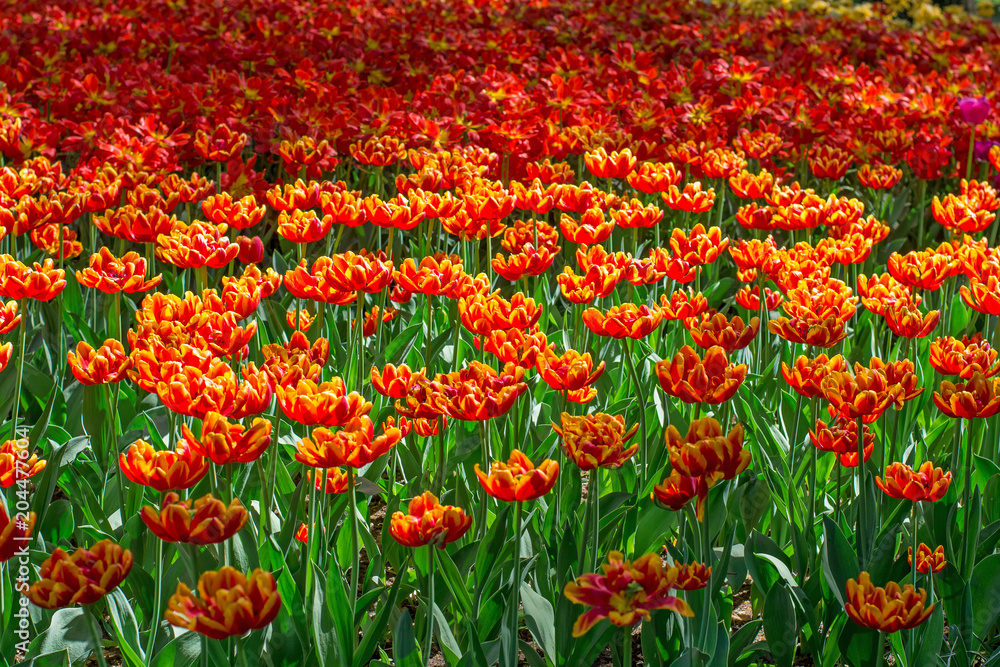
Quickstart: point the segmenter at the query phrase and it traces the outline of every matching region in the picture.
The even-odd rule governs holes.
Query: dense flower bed
[[[995,112],[1000,36],[990,21],[926,4],[854,5],[526,2],[24,2],[0,16],[0,486],[0,661],[82,665],[103,644],[125,665],[339,665],[534,665],[649,664],[847,663],[851,665],[995,662],[1000,589],[1000,445],[998,181],[1000,130]]]

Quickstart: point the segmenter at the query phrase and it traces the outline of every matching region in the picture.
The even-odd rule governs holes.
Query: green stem
[[[632,648],[632,630],[631,626],[626,626],[622,629],[624,634],[623,641],[623,667],[631,667],[632,662],[631,658]]]
[[[93,605],[87,605],[84,607],[87,618],[87,623],[94,646],[95,656],[97,663],[99,667],[108,667],[103,652],[103,647],[102,634],[99,623],[97,613]]]
[[[523,505],[523,501],[516,501],[515,507],[514,556],[514,564],[510,606],[508,611],[510,615],[511,642],[509,644],[506,665],[517,665],[518,642],[517,644],[520,598],[519,591],[521,571],[521,540]]]
[[[433,639],[434,620],[435,576],[435,563],[436,559],[435,546],[432,544],[428,544],[428,590],[427,613],[427,631],[425,644],[426,648],[424,656],[424,664],[429,666],[431,654]]]
[[[357,507],[355,481],[356,470],[348,465],[347,471],[348,477],[348,497],[349,503],[352,552],[351,587],[350,595],[352,614],[356,611],[356,603],[360,564],[359,533],[357,515]]]
[[[972,176],[972,169],[976,130],[976,126],[972,126],[969,147],[967,155],[966,173],[965,180],[970,180]]]
[[[23,380],[25,356],[27,319],[28,315],[25,307],[27,303],[27,299],[22,299],[18,301],[18,309],[21,315],[18,334],[18,355],[17,374],[15,386],[14,397],[13,418],[11,422],[11,432],[10,439],[17,440],[17,426],[19,418]]]
[[[630,343],[628,338],[623,338],[622,342],[623,352],[636,389],[636,395],[639,406],[640,440],[641,461],[636,464],[640,481],[637,494],[637,503],[641,499],[646,483],[646,466],[648,462],[648,449],[646,433],[647,432],[645,414],[646,403],[639,376],[633,359],[634,341]]]
[[[162,613],[163,562],[164,554],[164,541],[157,538],[157,553],[155,566],[156,571],[154,583],[154,603],[152,619],[152,626],[148,640],[145,654],[147,659],[151,661],[155,647],[156,640]]]
[[[971,506],[970,502],[972,482],[972,433],[973,423],[971,419],[965,435],[965,455],[963,482],[963,503],[964,521],[963,525],[964,537],[963,541],[973,539],[970,532]],[[967,549],[963,543],[962,567],[961,571],[964,578],[968,578],[971,571],[970,555],[974,561],[974,550]]]
[[[863,421],[860,416],[857,420],[857,429],[858,463],[857,467],[858,487],[858,499],[857,524],[859,565],[864,569],[867,559],[867,526],[866,507],[864,449]]]

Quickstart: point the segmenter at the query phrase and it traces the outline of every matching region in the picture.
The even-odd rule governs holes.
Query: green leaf
[[[390,612],[396,609],[396,603],[404,576],[397,575],[386,598],[378,609],[372,622],[366,628],[359,646],[354,656],[354,667],[362,667],[374,652],[382,636],[382,630],[385,626]],[[401,572],[405,572],[409,564],[409,560],[405,560]]]
[[[995,603],[995,591],[1000,590],[1000,554],[993,554],[978,563],[975,567],[971,576],[970,585],[972,591],[978,591],[984,594],[972,595],[973,631],[976,637],[985,638],[1000,616],[1000,606]]]
[[[144,651],[140,646],[138,625],[133,612],[133,608],[120,588],[116,588],[113,592],[106,596],[109,613],[123,657],[128,664],[138,667],[144,665]],[[155,622],[160,622],[161,618],[157,617]]]
[[[68,651],[64,649],[56,652],[44,654],[24,663],[24,667],[70,667],[70,660]]]
[[[938,604],[928,620],[921,626],[918,634],[919,638],[916,649],[913,653],[909,667],[937,667],[940,663],[939,656],[942,648],[944,631],[944,619],[942,606]]]
[[[885,650],[880,635],[877,631],[862,627],[848,620],[839,638],[838,642],[842,655],[852,667],[871,667],[878,651]]]
[[[525,615],[526,625],[545,655],[552,661],[556,662],[555,643],[555,626],[554,611],[550,602],[535,591],[526,582],[521,584],[520,592]]]
[[[77,608],[66,608],[58,610],[53,614],[51,622],[48,628],[38,639],[37,646],[34,641],[31,648],[36,650],[41,655],[67,650],[71,664],[87,658],[94,650],[91,632],[89,625],[90,620],[83,609]]]
[[[186,632],[170,640],[156,655],[151,663],[151,667],[189,667],[197,661],[201,654],[201,643],[199,635],[193,632]]]
[[[407,610],[403,610],[393,632],[393,657],[395,667],[422,667],[423,663],[415,639],[413,631],[412,618]]]
[[[860,571],[856,554],[844,536],[839,526],[829,517],[824,517],[824,543],[822,549],[822,565],[824,576],[841,607],[846,603],[846,586],[849,579],[858,579]]]
[[[339,645],[339,652],[342,657],[340,662],[346,667],[351,667],[354,659],[353,653],[357,635],[352,614],[352,606],[345,585],[345,580],[335,554],[330,552],[326,585],[326,600],[328,609],[333,621],[334,627]]]
[[[763,612],[763,627],[769,650],[776,663],[779,667],[790,667],[794,660],[798,639],[798,625],[796,619],[795,605],[791,594],[786,586],[780,582],[771,588],[766,597]]]

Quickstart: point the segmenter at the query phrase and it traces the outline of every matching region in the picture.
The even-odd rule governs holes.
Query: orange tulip
[[[697,317],[708,310],[708,302],[700,291],[697,295],[691,291],[686,292],[679,290],[670,295],[669,300],[666,294],[660,296],[660,306],[665,320],[684,320]]]
[[[672,466],[681,476],[698,478],[698,504],[697,515],[700,521],[703,515],[704,505],[709,489],[719,481],[732,479],[747,468],[751,459],[750,451],[743,448],[743,427],[738,423],[725,437],[719,422],[710,416],[691,422],[686,436],[682,437],[676,427],[669,425],[666,435],[666,442]]]
[[[694,265],[704,265],[713,263],[729,246],[729,239],[723,238],[719,227],[711,227],[707,231],[703,225],[699,224],[693,228],[689,234],[679,229],[673,229],[670,240],[670,246],[675,256]]]
[[[159,510],[152,506],[143,506],[139,515],[152,533],[165,542],[180,542],[201,545],[218,543],[227,540],[243,528],[249,519],[249,514],[238,498],[234,498],[228,507],[221,501],[208,494],[196,500],[182,500],[177,493],[171,492],[166,494]]]
[[[536,324],[542,315],[542,306],[520,292],[515,293],[509,302],[501,296],[498,291],[486,296],[461,297],[458,301],[458,310],[460,321],[466,329],[475,334],[486,335],[495,330],[525,329]]]
[[[382,435],[375,437],[373,421],[365,415],[349,422],[341,430],[334,432],[326,428],[320,427],[313,430],[311,438],[303,438],[297,445],[296,460],[308,466],[323,469],[336,468],[342,466],[360,468],[375,460],[387,452],[401,440],[402,434],[398,428],[391,427],[385,428]]]
[[[550,349],[545,349],[537,358],[536,363],[538,371],[543,380],[552,388],[558,391],[571,391],[581,389],[594,383],[605,370],[605,362],[601,362],[595,368],[590,353],[580,354],[574,350],[566,350],[561,356],[557,355]]]
[[[315,318],[306,308],[299,309],[291,308],[286,313],[286,321],[289,327],[306,333],[310,329]]]
[[[644,338],[657,328],[663,319],[662,314],[658,308],[651,309],[645,305],[636,306],[630,302],[619,306],[613,306],[605,313],[593,308],[584,311],[582,319],[587,328],[596,334],[620,339],[625,337],[637,339]]]
[[[683,179],[683,174],[670,162],[662,163],[644,162],[634,171],[628,175],[627,180],[632,187],[641,192],[651,194],[666,192],[670,187],[679,185]]]
[[[326,273],[326,280],[334,287],[345,292],[358,291],[373,293],[381,292],[392,282],[393,266],[391,259],[387,259],[383,252],[370,253],[363,249],[359,254],[350,252],[334,255],[330,258],[330,265]]]
[[[283,185],[276,185],[266,191],[265,195],[270,206],[278,211],[308,210],[318,208],[322,189],[320,183],[313,181],[305,182],[301,179],[296,179],[295,183],[287,183]]]
[[[347,492],[349,486],[348,479],[348,475],[338,467],[325,469],[325,475],[321,475],[318,470],[315,479],[314,486],[317,491],[322,491],[329,494],[341,494]],[[312,482],[313,478],[312,470],[307,470],[306,474],[308,479]],[[390,419],[386,423],[387,429],[390,425]]]
[[[456,255],[448,255],[444,253],[438,253],[432,256],[421,258],[418,265],[412,258],[405,259],[393,273],[393,279],[407,292],[438,296],[449,294],[458,280],[465,275],[461,259]]]
[[[35,228],[30,233],[30,237],[33,244],[53,257],[67,259],[76,257],[82,253],[83,247],[75,231],[57,223],[48,223]],[[61,248],[59,238],[61,226],[62,242]]]
[[[114,256],[108,248],[102,247],[98,253],[91,255],[87,268],[76,272],[76,278],[80,284],[100,290],[106,293],[126,292],[131,293],[146,291],[158,285],[163,277],[159,275],[145,281],[146,261],[138,253],[132,252],[126,253],[120,260]]]
[[[311,243],[325,238],[330,231],[334,222],[333,216],[329,215],[319,216],[314,210],[306,210],[296,209],[291,211],[280,211],[277,221],[277,231],[280,236],[293,243]]]
[[[845,605],[845,611],[852,620],[859,625],[882,632],[893,633],[901,630],[915,628],[928,619],[933,611],[934,605],[926,606],[927,594],[923,589],[916,589],[908,583],[901,588],[896,582],[889,582],[885,588],[873,586],[869,573],[862,571],[857,581],[850,578],[847,583],[847,601]]]
[[[248,142],[249,138],[246,134],[232,131],[225,125],[217,125],[211,133],[198,129],[195,134],[193,141],[193,146],[199,157],[210,162],[227,162],[240,153]]]
[[[266,207],[262,205],[258,206],[257,200],[253,194],[247,195],[235,201],[228,192],[216,195],[212,195],[201,201],[201,208],[208,221],[216,225],[224,224],[233,229],[244,230],[254,226],[262,221],[266,213]]]
[[[914,303],[908,300],[900,300],[891,306],[886,308],[885,320],[889,328],[894,334],[908,338],[916,338],[928,336],[937,325],[940,318],[940,311],[934,310],[923,315]]]
[[[955,383],[945,380],[941,381],[940,392],[933,393],[933,401],[942,412],[950,417],[968,419],[992,417],[1000,410],[1000,379],[994,378],[989,378],[983,373],[975,371],[965,383]]]
[[[751,203],[740,207],[737,211],[736,218],[738,223],[745,229],[751,230],[772,231],[776,228],[776,222],[774,214],[774,210],[770,207],[762,207],[755,203]]]
[[[669,595],[671,579],[665,573],[659,555],[654,553],[646,554],[631,562],[625,560],[622,553],[613,550],[609,555],[607,563],[601,566],[603,574],[592,573],[583,575],[566,585],[563,595],[576,604],[592,607],[579,616],[573,626],[573,637],[581,637],[602,619],[607,618],[614,626],[627,627],[651,618],[651,610],[668,609],[686,617],[694,617],[694,612],[685,600]]]
[[[300,380],[294,385],[279,385],[276,390],[279,405],[286,417],[306,426],[321,425],[329,427],[346,425],[353,420],[367,415],[372,410],[372,404],[368,402],[357,392],[348,393],[342,378],[334,378],[333,380],[319,384],[307,379]]]
[[[911,290],[887,273],[879,275],[875,274],[870,277],[860,275],[857,280],[858,291],[862,299],[863,305],[870,311],[875,314],[884,316],[888,308],[900,301],[912,300],[915,305],[920,305],[922,298],[918,295],[911,295]]]
[[[613,416],[599,412],[577,417],[564,412],[561,415],[561,428],[553,423],[553,429],[562,437],[562,448],[565,453],[581,470],[588,471],[599,467],[606,468],[619,468],[638,451],[638,444],[634,444],[626,449],[624,444],[638,432],[638,424],[626,431],[624,418],[620,416]]]
[[[95,350],[87,343],[81,340],[77,345],[77,351],[75,355],[72,351],[67,352],[67,361],[70,368],[77,380],[86,385],[91,385],[117,383],[126,377],[127,373],[133,366],[133,359],[125,352],[124,347],[120,342],[114,339],[107,339],[101,347]]]
[[[945,473],[941,468],[935,468],[931,462],[926,461],[915,471],[904,463],[895,462],[885,468],[885,481],[880,477],[876,476],[876,483],[888,496],[902,500],[935,502],[944,496],[948,489],[952,480],[952,472]]]
[[[809,431],[810,440],[815,447],[822,451],[832,452],[836,454],[841,465],[848,467],[856,467],[858,463],[858,433],[856,420],[846,419],[838,414],[830,425],[818,419],[815,428]],[[869,460],[873,451],[875,438],[867,425],[863,425],[863,453],[865,462]]]
[[[431,544],[443,549],[445,544],[459,539],[471,528],[472,517],[466,515],[463,509],[449,505],[442,506],[432,492],[425,492],[410,501],[407,513],[398,511],[393,514],[389,530],[392,537],[402,545],[415,548]]]
[[[474,471],[487,494],[501,501],[510,502],[531,501],[546,495],[556,484],[560,464],[548,458],[536,467],[522,452],[514,448],[507,462],[493,461],[489,475],[480,470],[478,462],[474,466]]]
[[[691,500],[697,496],[700,483],[699,478],[682,475],[674,468],[668,477],[660,484],[655,485],[650,497],[663,506],[674,511],[679,511]]]
[[[16,440],[6,440],[0,447],[0,488],[8,488],[14,485],[20,480],[30,478],[41,472],[46,467],[46,461],[38,459],[36,454],[28,455],[29,444],[27,438]]]
[[[696,213],[703,213],[712,209],[715,199],[715,192],[713,188],[703,190],[700,182],[686,184],[683,190],[679,190],[677,186],[671,185],[667,191],[662,193],[661,196],[667,206],[674,210]]]
[[[675,563],[665,570],[665,576],[671,581],[670,587],[674,589],[688,591],[700,590],[706,587],[710,581],[713,567],[696,562],[679,564]]]
[[[626,179],[635,168],[637,161],[629,148],[619,151],[615,151],[609,154],[602,146],[593,151],[589,151],[584,154],[584,161],[588,170],[598,178],[619,179]]]
[[[271,442],[272,421],[261,418],[255,419],[249,429],[239,424],[231,423],[222,415],[216,412],[208,412],[203,419],[200,439],[196,439],[186,424],[182,424],[182,434],[194,453],[207,457],[219,466],[231,463],[249,463],[259,459]]]
[[[735,302],[744,308],[755,312],[759,312],[760,306],[760,288],[757,284],[753,286],[744,286],[738,291],[735,297]],[[765,288],[765,306],[766,310],[771,311],[775,310],[783,303],[784,297],[780,291],[773,291],[769,288]]]
[[[241,636],[252,630],[262,629],[272,622],[281,609],[281,598],[273,575],[258,568],[246,576],[231,567],[225,566],[216,571],[207,571],[200,575],[197,587],[198,597],[183,583],[178,583],[176,591],[169,600],[165,618],[171,624],[219,640],[234,636]]]
[[[677,398],[686,403],[698,403],[719,404],[733,397],[746,376],[748,366],[729,363],[725,350],[717,346],[708,349],[703,360],[690,346],[685,345],[671,361],[661,361],[656,363],[655,370],[661,386],[666,393]]]
[[[823,319],[804,310],[801,315],[793,318],[781,317],[770,320],[767,325],[770,332],[789,342],[809,345],[826,349],[832,347],[847,337],[844,321],[834,317]]]
[[[572,268],[568,266],[564,267],[564,271],[556,276],[562,295],[568,300],[574,303],[590,303],[595,297],[602,298],[609,295],[614,289],[623,276],[623,272],[613,267],[591,265],[582,276],[575,274]]]
[[[28,298],[43,301],[48,301],[56,297],[66,287],[65,271],[56,268],[52,259],[46,259],[41,263],[36,262],[30,267],[26,266],[9,255],[0,255],[0,296],[17,300]]]
[[[902,178],[902,170],[896,168],[888,164],[881,164],[871,165],[865,164],[860,167],[857,173],[859,181],[863,186],[878,190],[888,190],[895,186]]]
[[[834,408],[846,419],[853,419],[863,418],[864,423],[872,423],[895,401],[902,390],[899,386],[889,383],[883,369],[877,367],[867,368],[856,365],[854,374],[841,371],[830,371],[822,381],[821,386],[824,395]]]
[[[821,354],[814,359],[801,355],[797,357],[792,367],[787,366],[783,361],[781,367],[782,376],[792,389],[806,398],[812,398],[823,395],[822,384],[824,378],[832,371],[847,371],[847,366],[844,359],[840,354],[828,359],[826,354]]]
[[[40,568],[38,581],[31,585],[26,594],[35,605],[45,609],[58,609],[76,605],[93,604],[115,589],[128,576],[133,564],[133,554],[108,540],[101,540],[89,548],[78,548],[71,556],[57,546]]]
[[[766,171],[762,171],[758,174],[753,174],[743,169],[738,173],[729,177],[728,181],[731,189],[740,199],[760,199],[764,197],[765,193],[769,193],[773,189],[774,181],[774,176],[770,173]]]
[[[484,344],[486,350],[494,355],[505,364],[510,363],[515,364],[525,369],[535,368],[537,356],[544,350],[554,347],[548,343],[545,335],[535,326],[526,331],[518,329],[500,330],[491,331],[485,338],[478,337],[474,339],[475,348],[480,349]]]
[[[928,545],[921,543],[917,549],[917,562],[916,569],[923,574],[927,574],[931,572],[937,573],[944,569],[947,563],[943,545],[940,545],[932,551]],[[907,563],[912,566],[913,562],[913,549],[911,545],[908,549]]]
[[[306,260],[301,261],[294,269],[286,271],[283,282],[286,288],[294,297],[339,305],[343,305],[355,302],[357,294],[352,291],[343,291],[332,282],[330,272],[333,262],[330,257],[320,257],[314,261],[308,270]]]
[[[157,451],[148,443],[139,439],[125,452],[119,455],[119,464],[122,472],[130,481],[164,492],[176,489],[189,489],[200,481],[209,470],[209,462],[202,456],[197,454],[185,443],[179,444],[175,451]]]
[[[722,347],[727,353],[747,347],[754,339],[758,333],[760,325],[760,319],[754,316],[746,325],[740,316],[734,316],[731,320],[721,313],[709,314],[705,312],[700,321],[696,318],[685,319],[685,326],[689,331],[695,344],[704,349],[716,346]]]
[[[15,515],[13,520],[8,516],[6,508],[0,503],[0,563],[8,561],[20,552],[29,542],[37,518],[34,512],[29,512],[26,519],[22,516]]]
[[[892,252],[886,265],[891,276],[912,289],[933,291],[939,289],[945,280],[950,276],[954,266],[954,260],[947,255],[930,251],[912,251],[904,255]]]
[[[182,269],[210,267],[215,269],[223,267],[233,261],[239,253],[239,245],[231,241],[226,234],[227,229],[225,225],[217,226],[201,221],[194,221],[189,225],[182,222],[175,223],[169,233],[161,234],[156,238],[156,258]]]
[[[95,226],[101,231],[111,236],[136,243],[155,243],[161,235],[169,235],[175,226],[181,224],[175,216],[170,216],[158,207],[142,211],[131,205],[127,205],[119,208],[108,210],[102,215],[94,216],[92,220]]]
[[[524,370],[512,364],[506,365],[499,374],[495,369],[474,360],[467,368],[454,373],[438,375],[431,385],[431,400],[436,410],[453,418],[469,421],[481,421],[503,416],[510,410],[517,398],[527,390],[527,385],[523,382]]]
[[[1000,373],[1000,366],[996,365],[998,351],[991,349],[990,344],[983,339],[982,334],[977,333],[972,336],[963,336],[960,340],[949,336],[937,338],[931,343],[929,353],[929,362],[934,369],[944,375],[957,375],[964,379],[970,379],[974,373],[979,372],[988,378]]]
[[[603,211],[599,208],[591,208],[583,213],[582,218],[578,221],[564,213],[561,218],[560,228],[566,239],[574,243],[583,244],[597,244],[602,243],[609,238],[616,225],[615,219],[606,220]]]

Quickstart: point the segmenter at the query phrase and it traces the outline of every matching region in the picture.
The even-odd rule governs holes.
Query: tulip
[[[717,420],[710,416],[691,422],[686,436],[682,437],[676,427],[669,425],[666,434],[666,442],[672,466],[680,475],[698,479],[698,494],[697,516],[700,521],[703,517],[704,505],[710,488],[720,481],[733,479],[747,468],[751,459],[750,451],[743,448],[743,427],[738,423],[725,437]]]
[[[131,481],[164,492],[176,489],[189,489],[200,481],[209,470],[209,462],[202,456],[197,454],[185,443],[179,444],[175,451],[157,451],[148,443],[138,439],[127,451],[120,454],[119,464],[123,474]]]
[[[835,453],[841,465],[845,467],[856,467],[858,463],[858,428],[856,420],[846,419],[839,414],[830,425],[818,419],[814,428],[809,431],[810,440],[818,450]],[[867,425],[863,425],[862,429],[864,441],[863,448],[863,455],[865,463],[869,460],[873,451],[875,437]]]
[[[563,593],[571,602],[592,607],[579,616],[573,626],[573,637],[581,637],[601,620],[606,618],[614,625],[620,627],[631,626],[651,618],[651,610],[668,609],[686,617],[691,617],[695,614],[685,600],[669,595],[670,578],[665,574],[659,554],[646,554],[631,562],[625,560],[622,553],[614,551],[609,554],[607,563],[601,566],[603,574],[592,573],[583,575],[566,585]]]
[[[959,110],[964,121],[968,124],[974,126],[978,126],[985,122],[989,115],[991,110],[990,101],[985,97],[964,97],[958,101]]]
[[[28,298],[43,301],[49,301],[62,292],[66,284],[64,270],[55,268],[54,260],[46,259],[41,263],[36,262],[30,267],[26,266],[9,255],[0,255],[0,296],[17,300]]]
[[[670,582],[669,587],[678,590],[691,591],[703,589],[709,584],[713,568],[702,563],[692,562],[694,563],[674,564],[665,570],[665,576]]]
[[[699,478],[682,475],[674,468],[666,479],[660,484],[655,485],[650,497],[660,504],[672,510],[677,511],[681,510],[689,501],[697,496],[700,482]]]
[[[618,306],[613,306],[605,313],[593,308],[584,311],[582,319],[587,328],[598,335],[621,339],[626,337],[636,339],[644,338],[657,328],[663,319],[661,311],[657,308],[651,309],[645,305],[636,306],[635,304],[628,303]]]
[[[26,594],[32,603],[45,609],[58,609],[76,605],[86,605],[95,603],[113,590],[128,576],[133,564],[133,554],[108,540],[102,540],[87,548],[78,548],[71,556],[57,546],[40,568],[38,581],[31,585]]]
[[[902,500],[935,502],[944,496],[952,480],[952,472],[943,472],[941,468],[934,468],[932,462],[926,461],[915,471],[904,463],[896,462],[885,468],[885,481],[880,477],[876,476],[876,483],[888,496]]]
[[[112,294],[118,292],[134,293],[146,291],[155,287],[161,282],[162,276],[157,276],[145,281],[146,269],[146,261],[138,253],[132,252],[127,253],[120,259],[116,258],[107,247],[102,247],[98,253],[91,255],[87,268],[76,272],[76,278],[80,284]]]
[[[296,460],[308,466],[324,469],[346,466],[357,469],[367,465],[387,452],[401,440],[402,434],[398,428],[391,427],[385,428],[382,435],[375,437],[373,423],[366,415],[351,420],[340,431],[334,432],[322,427],[314,429],[311,438],[303,438],[297,445]]]
[[[234,498],[227,507],[223,502],[208,494],[196,500],[181,500],[177,493],[171,492],[164,497],[161,509],[146,505],[141,509],[140,516],[151,532],[164,542],[181,542],[199,545],[213,544],[225,541],[234,535],[245,526],[249,518],[249,514],[238,498]]]
[[[921,543],[917,549],[917,560],[916,569],[923,574],[933,573],[937,573],[944,569],[947,563],[943,545],[940,545],[932,551],[928,545]],[[913,566],[913,547],[908,547],[907,559],[909,564]]]
[[[409,501],[407,514],[398,511],[393,514],[389,530],[392,537],[403,546],[414,547],[433,545],[443,549],[445,544],[459,539],[471,528],[472,518],[467,516],[463,509],[448,505],[442,506],[432,492],[425,492]]]
[[[981,333],[957,339],[949,336],[938,338],[931,342],[929,353],[929,362],[934,369],[944,375],[957,375],[961,378],[968,380],[977,372],[982,373],[987,379],[1000,372],[1000,366],[996,365],[998,353],[983,338]]]
[[[25,515],[16,515],[12,518],[8,516],[6,508],[0,503],[0,563],[10,560],[22,550],[29,542],[37,518],[34,512],[30,512]]]
[[[46,466],[46,461],[38,459],[36,454],[28,455],[29,444],[27,438],[16,440],[6,440],[0,447],[0,488],[8,488],[14,485],[20,480],[24,480],[33,477],[42,471]]]
[[[504,502],[519,502],[535,500],[547,494],[555,485],[559,470],[559,464],[548,458],[536,467],[522,452],[514,448],[507,463],[493,461],[489,475],[480,470],[478,462],[474,466],[474,470],[483,488],[491,496]]]
[[[624,418],[620,416],[613,416],[602,413],[594,413],[584,416],[574,417],[564,411],[561,415],[561,427],[553,424],[553,429],[562,437],[562,448],[565,453],[581,470],[588,471],[598,468],[619,468],[638,451],[638,444],[634,444],[626,449],[624,443],[636,435],[638,428],[638,424],[626,431]]]
[[[708,310],[708,303],[700,291],[696,294],[692,292],[676,291],[668,298],[666,294],[660,296],[661,311],[665,320],[684,320],[697,317]]]
[[[197,596],[183,583],[178,583],[175,594],[170,598],[165,618],[171,624],[219,640],[234,636],[240,636],[252,630],[262,629],[272,622],[281,609],[281,599],[273,575],[256,568],[248,577],[231,567],[225,566],[216,571],[208,571],[201,574],[197,587]]]
[[[71,351],[67,352],[67,362],[75,377],[84,385],[92,385],[116,383],[124,379],[133,364],[133,359],[125,353],[124,346],[118,341],[114,339],[108,339],[96,350],[83,340],[78,343],[76,355]]]
[[[983,373],[974,371],[966,383],[955,383],[945,380],[941,381],[940,392],[934,392],[933,399],[936,406],[945,414],[953,418],[973,419],[978,418],[984,419],[995,415],[1000,409],[1000,379],[994,378],[989,378]]]
[[[747,347],[758,334],[760,323],[759,318],[753,317],[746,325],[740,316],[735,316],[731,320],[721,313],[715,313],[709,316],[707,312],[699,321],[695,318],[685,320],[685,325],[688,329],[695,344],[704,349],[716,346],[721,347],[728,353]]]
[[[196,438],[186,424],[182,424],[182,435],[195,454],[207,457],[219,466],[231,463],[249,463],[255,461],[264,453],[271,441],[272,422],[268,419],[256,418],[249,429],[239,424],[231,423],[222,415],[216,412],[208,412],[203,419],[200,438]]]
[[[850,618],[859,625],[883,632],[892,633],[905,629],[911,629],[920,625],[929,618],[935,605],[926,606],[927,594],[923,589],[916,589],[908,583],[901,588],[896,582],[890,582],[885,588],[873,586],[868,572],[861,572],[857,580],[849,579],[847,583],[845,610]],[[884,650],[880,643],[877,650]]]
[[[708,349],[703,360],[690,346],[684,346],[678,354],[670,361],[661,361],[656,363],[655,370],[661,386],[666,393],[677,398],[686,403],[698,403],[719,404],[733,397],[746,376],[748,366],[729,363],[725,349],[717,346]]]
[[[342,378],[335,378],[331,381],[319,384],[307,379],[300,380],[294,385],[279,385],[276,389],[279,406],[287,417],[303,425],[344,426],[353,420],[367,415],[371,410],[372,404],[368,402],[357,392],[348,393]]]
[[[601,362],[595,368],[590,353],[580,354],[574,350],[567,350],[561,356],[557,355],[550,349],[545,349],[543,353],[538,355],[536,363],[538,371],[543,380],[552,388],[558,391],[572,391],[581,389],[594,383],[605,370],[605,362]]]

